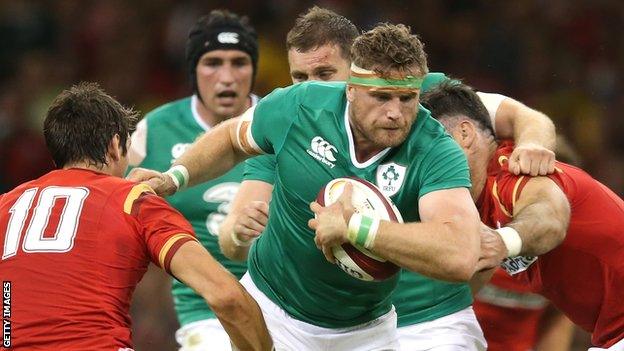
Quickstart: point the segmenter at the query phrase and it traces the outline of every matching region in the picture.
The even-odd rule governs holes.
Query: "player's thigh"
[[[262,293],[255,285],[247,273],[241,280],[242,284],[259,305],[277,351],[300,351],[305,350],[326,351],[391,351],[398,350],[398,345],[396,333],[396,314],[393,310],[375,320],[360,326],[347,329],[333,329],[320,327],[294,319]]]
[[[231,351],[232,349],[229,337],[225,330],[217,319],[207,319],[188,324],[180,328],[176,333],[176,340],[180,346],[179,351],[201,351],[205,350],[218,351]]]
[[[402,350],[427,351],[444,351],[448,350],[475,351],[479,351],[486,350],[487,345],[482,331],[471,307],[465,309],[444,317],[439,318],[435,320],[399,328],[398,330],[399,342]]]

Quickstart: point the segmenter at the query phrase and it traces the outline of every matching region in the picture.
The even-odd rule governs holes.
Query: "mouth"
[[[235,100],[238,96],[238,94],[233,90],[226,90],[218,93],[216,96],[219,101],[220,104],[225,105],[232,105],[235,101]]]

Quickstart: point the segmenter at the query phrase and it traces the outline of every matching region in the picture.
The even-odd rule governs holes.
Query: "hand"
[[[265,228],[268,221],[268,213],[269,208],[268,203],[261,201],[253,201],[248,203],[237,217],[233,226],[234,233],[242,242],[247,242],[259,237]]]
[[[507,256],[508,251],[500,235],[494,230],[482,223],[480,229],[481,245],[481,252],[476,271],[478,272],[498,267],[500,264]]]
[[[317,248],[321,249],[327,260],[332,263],[336,263],[331,248],[334,246],[340,245],[348,241],[347,230],[348,232],[348,222],[354,211],[351,201],[352,193],[353,189],[351,184],[347,184],[343,192],[336,202],[328,206],[324,207],[316,202],[310,203],[310,209],[315,213],[315,218],[309,220],[308,226],[316,232],[315,241]]]
[[[530,174],[531,176],[535,176],[539,175],[543,176],[554,173],[555,167],[555,153],[552,151],[547,149],[540,145],[532,143],[525,143],[516,145],[509,159],[509,171],[516,175],[523,174]]]
[[[141,168],[134,168],[128,175],[126,179],[137,182],[140,182],[146,184],[152,188],[158,196],[168,196],[174,194],[177,190],[177,189],[170,176],[160,172],[152,170]]]

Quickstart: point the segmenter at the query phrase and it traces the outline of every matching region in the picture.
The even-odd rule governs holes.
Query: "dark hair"
[[[493,136],[495,135],[489,114],[475,90],[471,87],[456,80],[449,80],[442,83],[438,86],[430,91],[425,93],[421,98],[421,104],[431,111],[433,117],[441,121],[451,119],[457,117],[464,116],[474,121],[478,128],[489,133]]]
[[[424,45],[420,40],[418,36],[410,33],[410,28],[401,24],[396,25],[385,23],[381,23],[372,29],[362,34],[355,39],[351,49],[351,54],[353,62],[358,66],[362,68],[374,71],[382,76],[387,77],[393,72],[398,72],[407,75],[411,75],[424,76],[428,71],[426,54],[424,51]]]
[[[201,101],[201,95],[198,90],[196,76],[196,67],[201,56],[208,52],[221,49],[230,50],[239,50],[248,54],[251,58],[253,70],[252,85],[257,71],[258,57],[258,36],[256,30],[251,25],[247,16],[241,16],[224,9],[217,9],[211,11],[209,15],[203,16],[199,19],[190,30],[186,44],[186,59],[190,78],[194,93],[195,93]],[[235,34],[235,38],[229,37],[228,40],[222,40],[220,34],[222,33]]]
[[[299,51],[304,52],[314,49],[327,44],[336,44],[340,48],[342,57],[348,60],[350,59],[350,54],[351,46],[358,33],[356,26],[348,19],[330,10],[314,6],[304,13],[300,14],[291,30],[287,33],[286,44],[287,50],[294,48]]]
[[[62,92],[55,98],[47,112],[44,124],[44,135],[47,146],[51,153],[56,166],[60,168],[68,164],[85,161],[91,165],[102,166],[106,164],[106,156],[109,144],[115,135],[119,135],[122,149],[124,156],[127,152],[126,142],[130,134],[134,129],[136,124],[138,113],[131,109],[123,106],[112,97],[107,94],[95,83],[82,82]]]

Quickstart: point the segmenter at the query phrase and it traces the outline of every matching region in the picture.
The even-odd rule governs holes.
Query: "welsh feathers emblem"
[[[387,164],[383,164],[378,167],[376,177],[377,185],[382,192],[387,196],[391,196],[397,193],[401,187],[403,183],[405,176],[406,171],[406,167],[395,163],[389,163]]]

